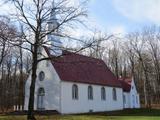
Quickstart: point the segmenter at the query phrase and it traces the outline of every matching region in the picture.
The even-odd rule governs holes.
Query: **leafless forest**
[[[159,46],[160,42],[160,34],[159,27],[154,26],[148,27],[143,28],[140,32],[136,32],[130,33],[123,37],[116,37],[116,35],[109,36],[105,35],[101,35],[100,33],[95,33],[96,37],[91,35],[91,41],[97,41],[93,43],[92,47],[87,48],[80,53],[97,58],[103,59],[107,65],[117,77],[129,77],[134,76],[138,90],[140,94],[141,99],[141,103],[147,105],[145,106],[150,107],[150,104],[159,104],[160,94],[160,50]],[[0,71],[1,75],[0,84],[0,108],[2,112],[8,111],[13,109],[13,105],[23,105],[24,89],[24,85],[26,80],[29,75],[31,69],[31,65],[32,61],[29,53],[26,54],[21,48],[13,46],[9,41],[11,39],[20,39],[20,37],[17,38],[17,34],[20,34],[16,29],[15,25],[11,24],[10,23],[8,18],[2,17],[0,23],[0,43],[1,47],[0,66],[1,66]]]
[[[160,102],[160,45],[160,28],[157,26],[149,26],[147,27],[141,28],[141,30],[125,34],[127,35],[110,35],[106,33],[97,32],[93,32],[92,36],[88,37],[84,36],[82,41],[87,41],[80,45],[78,44],[76,48],[70,46],[70,49],[66,48],[62,48],[65,49],[70,50],[93,57],[103,59],[107,65],[115,75],[117,77],[134,77],[140,94],[141,102],[145,107],[152,107],[153,104],[159,104]],[[31,72],[34,78],[33,71],[34,69],[36,74],[36,69],[32,67],[35,63],[37,67],[38,62],[37,58],[38,52],[38,47],[44,44],[43,38],[47,35],[60,28],[65,26],[68,22],[72,21],[72,25],[74,20],[81,22],[79,19],[80,16],[86,16],[85,11],[81,9],[75,8],[70,9],[65,8],[65,15],[64,11],[60,11],[64,19],[66,15],[67,19],[61,20],[61,24],[55,28],[51,30],[44,34],[41,27],[43,27],[43,23],[41,23],[44,18],[40,18],[41,16],[40,12],[43,11],[43,3],[36,3],[41,5],[37,7],[37,14],[34,14],[36,19],[35,18],[37,28],[32,24],[29,23],[29,19],[23,10],[23,4],[21,4],[16,0],[16,6],[19,11],[19,15],[24,18],[20,21],[26,25],[21,28],[23,29],[18,29],[16,25],[9,21],[12,18],[1,16],[0,19],[0,51],[1,49],[0,58],[0,112],[7,112],[13,110],[13,105],[20,106],[24,104],[24,89],[25,81]],[[34,43],[30,42],[24,33],[24,28],[32,30],[34,38]],[[72,39],[74,39],[70,36],[64,35],[55,33],[55,35]],[[24,46],[24,39],[26,43],[30,44],[31,48]],[[78,38],[77,41],[81,41],[81,38]],[[28,48],[30,52],[27,52]],[[59,9],[62,10],[63,7]],[[16,45],[13,43],[16,42]]]

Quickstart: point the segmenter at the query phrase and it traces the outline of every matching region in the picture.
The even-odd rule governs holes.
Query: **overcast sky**
[[[160,25],[160,0],[90,0],[93,2],[91,2],[89,7],[90,15],[91,16],[94,21],[95,19],[96,24],[100,26],[101,28],[106,30],[107,29],[113,32],[128,32],[136,30],[145,26],[152,25],[152,24],[159,25]]]
[[[90,0],[89,5],[89,10],[88,8],[89,14],[89,20],[92,25],[95,26],[104,31],[108,31],[114,33],[122,33],[122,34],[139,29],[147,25],[153,25],[151,24],[160,25],[160,0]],[[4,14],[7,11],[11,11],[11,6],[3,5],[4,6],[0,6],[0,14]]]

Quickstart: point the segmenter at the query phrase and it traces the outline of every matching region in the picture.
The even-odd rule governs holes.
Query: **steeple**
[[[49,18],[47,22],[47,30],[50,31],[55,29],[56,27],[57,29],[58,23],[56,16],[56,12],[55,9],[56,11],[55,4],[54,0],[52,2],[52,6]]]
[[[49,18],[47,22],[47,29],[45,30],[49,31],[53,31],[51,34],[47,35],[47,42],[48,40],[51,45],[50,47],[51,47],[50,53],[53,55],[58,56],[62,54],[62,42],[61,42],[59,37],[52,33],[58,32],[58,30],[53,30],[56,29],[57,29],[58,24],[59,24],[56,17],[56,10],[54,0],[52,2],[52,6]]]

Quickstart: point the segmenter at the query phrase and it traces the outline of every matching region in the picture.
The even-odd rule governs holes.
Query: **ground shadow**
[[[110,116],[160,116],[160,109],[148,109],[142,108],[144,109],[128,109],[116,111],[104,112],[93,113],[89,113],[88,115],[95,115]],[[88,114],[83,114],[83,115],[87,115]]]
[[[89,116],[90,115],[94,116],[92,115],[98,116],[96,115],[103,116],[160,116],[160,109],[147,109],[141,108],[143,109],[128,109],[116,111],[104,112],[96,112],[81,114],[73,114],[76,116],[85,115]],[[61,115],[56,111],[35,111],[35,114],[38,115]],[[20,111],[17,111],[8,113],[4,114],[6,115],[27,115],[27,111],[23,111],[19,112]]]

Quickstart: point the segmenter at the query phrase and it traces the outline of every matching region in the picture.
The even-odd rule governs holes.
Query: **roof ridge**
[[[73,52],[65,50],[62,51],[64,51],[75,55],[79,55],[80,56],[89,58],[101,61],[104,61],[102,59],[89,56],[81,54],[77,52]]]
[[[57,73],[62,81],[71,82],[75,82],[99,85],[107,86],[118,87],[122,88],[121,84],[117,79],[113,73],[108,67],[102,59],[100,59],[92,57],[77,53],[69,51],[66,51],[68,50],[62,52],[62,55],[66,53],[71,55],[65,55],[61,57],[60,56],[58,60],[57,58],[57,62],[55,62],[51,60],[51,62]],[[52,54],[49,54],[49,50],[47,48],[45,49],[48,55],[50,56]],[[76,62],[77,60],[84,61],[86,62]],[[73,63],[74,61],[74,65],[69,63]],[[90,62],[93,62],[93,64],[90,64]],[[100,67],[98,66],[101,65]]]

